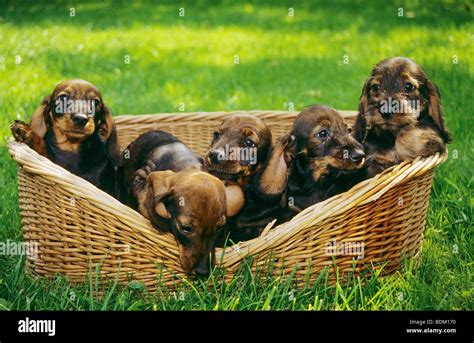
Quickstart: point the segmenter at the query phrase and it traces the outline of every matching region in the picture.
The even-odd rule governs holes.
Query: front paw
[[[33,132],[30,125],[24,122],[19,120],[15,120],[10,126],[11,131],[13,136],[17,142],[25,143],[29,142]]]

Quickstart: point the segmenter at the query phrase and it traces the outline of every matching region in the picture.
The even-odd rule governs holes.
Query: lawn
[[[290,5],[285,1],[264,1],[236,4],[232,1],[202,1],[177,4],[173,1],[98,2],[88,2],[48,1],[41,5],[31,1],[3,1],[0,7],[0,190],[0,242],[22,240],[17,192],[16,165],[9,157],[6,144],[10,136],[9,123],[17,118],[27,120],[41,100],[61,80],[81,77],[100,87],[106,103],[115,115],[186,111],[248,110],[252,109],[299,110],[309,104],[322,103],[340,109],[356,110],[362,85],[372,66],[383,58],[394,56],[408,56],[418,62],[440,89],[448,126],[454,137],[447,162],[436,170],[420,263],[416,268],[408,261],[399,274],[387,278],[369,277],[364,284],[357,278],[328,287],[324,273],[314,285],[297,289],[291,282],[273,278],[263,281],[255,277],[243,266],[240,274],[228,285],[221,284],[219,271],[207,281],[184,285],[179,292],[148,293],[141,284],[133,282],[123,286],[112,283],[102,298],[94,298],[91,291],[95,286],[93,277],[88,285],[72,288],[61,275],[51,280],[33,279],[26,275],[22,256],[0,255],[0,309],[21,310],[105,309],[110,310],[238,309],[411,310],[447,310],[474,309],[473,257],[474,247],[472,218],[473,122],[474,101],[472,96],[474,27],[472,15],[474,7],[470,1],[401,1],[379,5],[371,1],[302,3]],[[180,7],[184,8],[184,16],[180,16]]]

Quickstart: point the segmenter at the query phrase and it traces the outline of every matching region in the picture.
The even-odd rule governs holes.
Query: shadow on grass
[[[356,23],[360,32],[382,34],[395,28],[404,28],[411,26],[427,28],[468,24],[472,19],[472,5],[467,1],[456,2],[440,1],[423,4],[411,1],[377,4],[371,1],[324,1],[320,2],[302,1],[294,5],[289,5],[288,1],[255,1],[236,5],[234,1],[198,1],[177,3],[170,0],[160,1],[160,5],[150,0],[133,1],[135,2],[111,0],[100,2],[89,0],[73,6],[69,1],[50,1],[46,3],[38,1],[24,2],[17,0],[0,5],[3,10],[3,22],[17,26],[38,26],[57,25],[76,26],[90,30],[121,29],[155,25],[168,26],[184,25],[192,27],[242,27],[261,30],[276,30],[286,32],[292,30],[318,32],[328,30],[336,32],[344,30],[346,25]],[[290,7],[294,9],[294,17],[288,16]],[[184,16],[180,18],[179,11],[180,7],[184,8]],[[399,8],[403,8],[404,16],[398,17]],[[75,9],[75,17],[70,16],[70,8]]]

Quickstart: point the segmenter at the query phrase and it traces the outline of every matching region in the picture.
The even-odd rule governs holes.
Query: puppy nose
[[[361,162],[364,157],[365,159],[365,153],[363,151],[359,150],[353,150],[350,155],[351,162],[352,161],[356,163],[360,163]]]
[[[72,120],[75,125],[79,127],[84,127],[88,121],[88,117],[85,115],[81,114],[77,114],[73,116]]]
[[[200,263],[194,268],[194,272],[195,272],[197,276],[204,277],[205,277],[209,276],[210,272],[210,270],[209,263],[207,262],[205,263]]]
[[[219,157],[219,151],[215,150],[211,150],[209,154],[209,158],[210,160],[213,164],[219,164],[221,161]]]

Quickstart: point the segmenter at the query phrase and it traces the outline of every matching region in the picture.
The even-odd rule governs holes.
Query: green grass
[[[65,279],[59,276],[51,280],[32,279],[25,274],[23,259],[17,256],[0,256],[0,309],[69,309],[154,310],[203,309],[324,309],[443,310],[474,309],[473,260],[472,190],[473,176],[472,95],[473,73],[472,46],[474,38],[473,7],[469,1],[436,2],[404,1],[375,6],[375,2],[325,3],[294,5],[295,17],[288,17],[288,1],[263,1],[236,5],[231,1],[203,2],[184,4],[185,17],[178,17],[178,6],[171,1],[160,4],[138,0],[126,8],[125,2],[82,2],[75,7],[76,17],[69,17],[70,2],[49,1],[43,5],[17,1],[0,5],[0,182],[0,241],[22,240],[17,192],[16,167],[9,157],[5,144],[10,135],[8,125],[15,118],[28,119],[40,101],[61,80],[78,77],[94,82],[102,91],[104,99],[115,115],[178,111],[181,102],[187,111],[253,109],[287,109],[290,102],[298,110],[309,104],[322,103],[341,109],[356,109],[362,85],[373,64],[386,57],[403,55],[415,59],[440,88],[447,123],[454,136],[448,161],[438,169],[434,181],[420,265],[415,268],[409,264],[394,277],[382,278],[369,274],[364,285],[356,278],[328,287],[324,273],[316,284],[298,289],[282,279],[254,277],[244,265],[238,276],[227,286],[221,282],[222,274],[218,270],[209,281],[183,285],[177,293],[163,292],[151,295],[139,284],[133,282],[123,286],[112,283],[101,298],[95,298],[91,292],[96,285],[93,276],[89,285],[71,288]],[[401,6],[407,16],[398,18],[397,11]],[[342,63],[344,55],[349,56],[349,64]],[[123,63],[126,55],[130,55],[130,64]],[[233,64],[235,55],[239,56],[240,64]],[[21,63],[15,64],[16,55],[21,56]],[[452,63],[456,55],[459,63]]]

